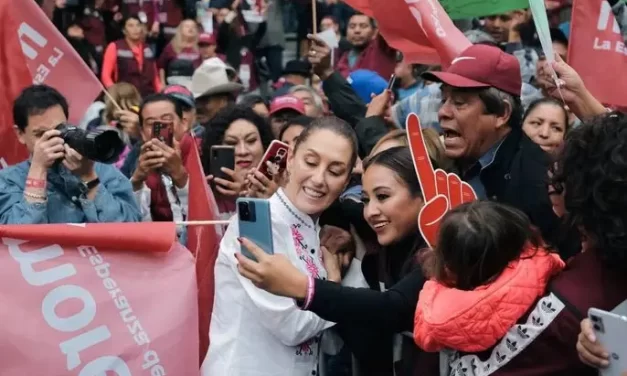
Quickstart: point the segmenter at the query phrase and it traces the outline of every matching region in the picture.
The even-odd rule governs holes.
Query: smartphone
[[[269,201],[265,199],[247,198],[238,198],[236,202],[238,218],[239,232],[240,237],[246,238],[254,243],[266,253],[271,255],[274,254],[273,244],[272,229],[271,213]],[[241,246],[241,253],[250,259],[257,260],[244,246]]]
[[[274,176],[278,175],[286,169],[287,157],[289,146],[281,141],[273,140],[266,151],[260,163],[257,167],[258,170],[268,178],[272,180]]]
[[[229,169],[234,170],[235,166],[235,148],[231,146],[215,145],[210,148],[210,174],[214,176],[214,178],[219,178],[227,180],[231,180],[231,177],[222,171],[221,168],[224,167]]]
[[[393,90],[396,81],[396,77],[397,78],[395,74],[392,74],[390,77],[389,82],[388,80],[387,90]]]
[[[594,308],[589,308],[588,315],[591,321],[597,338],[599,342],[606,350],[610,354],[609,367],[599,371],[602,376],[621,376],[627,368],[627,346],[625,345],[627,341],[627,317]]]
[[[166,124],[159,122],[155,122],[152,127],[152,132],[153,138],[155,138],[166,144],[167,146],[172,147],[173,145],[173,131],[172,127]]]

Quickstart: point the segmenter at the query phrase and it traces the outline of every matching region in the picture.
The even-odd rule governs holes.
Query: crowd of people
[[[373,19],[336,0],[319,1],[318,31],[334,30],[339,46],[332,48],[312,30],[309,2],[293,2],[298,13],[299,59],[283,63],[287,1],[57,0],[51,17],[108,90],[85,114],[80,127],[90,130],[106,125],[117,128],[126,147],[114,165],[91,161],[64,142],[57,125],[68,122],[68,102],[56,89],[45,85],[27,87],[13,104],[15,131],[32,156],[28,160],[0,171],[0,224],[17,224],[186,221],[189,205],[189,176],[185,163],[194,147],[199,151],[206,180],[223,219],[230,220],[220,244],[215,269],[215,298],[209,333],[210,347],[202,349],[202,375],[303,375],[593,375],[617,361],[600,344],[587,314],[591,307],[627,317],[627,203],[623,196],[627,171],[627,117],[617,109],[607,108],[590,93],[578,73],[568,65],[568,1],[547,1],[555,59],[551,63],[542,53],[530,10],[522,9],[458,23],[472,44],[448,67],[412,64],[386,43]],[[417,113],[432,167],[456,174],[473,188],[479,200],[454,207],[443,217],[436,239],[424,238],[417,218],[430,199],[416,171],[405,128]],[[236,200],[241,197],[266,199],[270,207],[274,255],[239,235]],[[289,146],[285,166],[269,177],[260,170],[263,155],[275,139]],[[234,149],[234,165],[222,166],[212,151],[222,146]],[[622,28],[626,12],[623,1],[611,2]],[[186,244],[187,229],[179,225],[179,242]]]

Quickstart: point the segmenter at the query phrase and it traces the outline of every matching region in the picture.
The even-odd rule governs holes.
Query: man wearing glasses
[[[143,221],[172,221],[178,222],[186,220],[188,207],[188,175],[183,163],[183,158],[173,133],[182,126],[183,109],[180,104],[168,95],[164,94],[155,94],[146,98],[142,104],[140,111],[141,134],[143,142],[140,149],[138,160],[130,179],[137,202],[140,208]],[[182,234],[183,229],[181,227],[178,232]]]

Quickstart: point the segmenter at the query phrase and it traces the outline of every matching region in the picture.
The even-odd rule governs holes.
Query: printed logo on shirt
[[[450,376],[486,376],[490,375],[508,363],[512,359],[524,351],[524,349],[532,343],[553,321],[566,306],[553,294],[550,295],[543,298],[538,302],[529,316],[526,323],[519,325],[514,325],[494,348],[491,355],[487,360],[483,361],[475,355],[467,355],[460,357],[458,352],[447,356],[450,369]]]

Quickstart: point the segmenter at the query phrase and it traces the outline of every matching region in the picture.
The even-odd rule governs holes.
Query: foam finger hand
[[[426,203],[422,210],[419,212],[418,221],[419,229],[424,239],[430,247],[435,247],[437,242],[437,236],[442,219],[448,210],[449,204],[448,199],[442,195],[438,195],[430,201]]]

